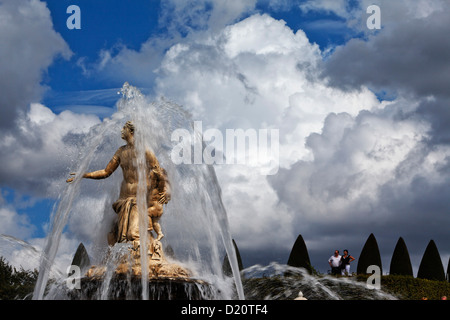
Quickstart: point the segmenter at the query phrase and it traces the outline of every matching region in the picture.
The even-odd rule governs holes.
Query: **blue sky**
[[[257,129],[266,126],[280,130],[280,171],[274,176],[256,176],[241,168],[218,166],[216,170],[223,190],[223,201],[228,210],[231,231],[244,257],[244,265],[266,264],[273,260],[284,263],[299,233],[306,240],[313,263],[319,270],[327,271],[326,260],[337,246],[358,255],[369,234],[374,233],[380,244],[386,271],[398,237],[405,237],[416,270],[428,241],[435,239],[445,267],[450,253],[448,200],[450,141],[447,82],[449,75],[447,31],[450,12],[444,1],[288,0],[210,1],[137,1],[0,0],[0,72],[6,75],[0,83],[1,131],[3,135],[0,177],[0,216],[6,219],[0,233],[15,236],[41,248],[47,231],[51,210],[77,152],[70,139],[87,134],[92,127],[114,113],[119,91],[126,80],[153,99],[163,96],[184,107],[206,125],[221,130],[244,127]],[[67,260],[79,242],[94,241],[76,226],[69,223],[61,250]],[[368,30],[366,7],[376,3],[381,11],[381,30]],[[81,11],[81,29],[69,30],[66,25],[68,5],[78,5]],[[244,204],[236,200],[236,194],[245,195]],[[245,228],[250,216],[256,225]]]
[[[55,61],[49,68],[45,82],[52,88],[45,101],[49,101],[51,106],[52,93],[71,91],[118,88],[126,81],[126,77],[119,79],[99,79],[83,76],[83,70],[75,62],[81,59],[88,64],[96,63],[102,50],[108,50],[117,51],[124,47],[132,50],[139,51],[142,44],[151,37],[162,38],[172,36],[168,31],[161,16],[161,6],[160,1],[153,1],[138,0],[131,5],[126,1],[114,1],[110,3],[99,1],[47,1],[55,31],[61,34],[64,39],[69,45],[74,54],[69,61],[61,59]],[[302,29],[306,31],[311,42],[316,43],[323,49],[343,44],[356,33],[346,26],[345,20],[332,12],[322,11],[305,13],[296,5],[286,5],[278,7],[271,7],[269,1],[258,1],[251,12],[243,13],[241,19],[257,12],[267,13],[276,19],[283,19],[289,27],[294,30]],[[70,14],[66,14],[66,10],[71,4],[79,5],[82,15],[82,26],[79,30],[67,28],[66,22]],[[187,28],[203,28],[194,22],[189,22],[188,26],[176,26],[182,37],[186,36]],[[206,13],[208,5],[201,4]],[[150,85],[146,82],[138,85]],[[108,105],[114,104],[111,100]]]
[[[52,13],[52,20],[56,31],[69,43],[74,56],[72,61],[60,61],[49,69],[49,82],[52,88],[57,91],[91,90],[108,88],[119,83],[98,83],[93,79],[87,79],[81,74],[82,70],[72,63],[82,57],[93,64],[98,58],[99,52],[103,49],[118,46],[125,46],[131,49],[138,50],[141,44],[153,34],[160,32],[158,24],[159,1],[135,1],[132,6],[128,1],[116,1],[109,3],[98,1],[94,2],[90,1],[48,1],[48,7]],[[66,22],[70,14],[66,13],[67,8],[72,4],[79,5],[82,15],[82,29],[67,29]],[[72,77],[68,77],[68,70]]]

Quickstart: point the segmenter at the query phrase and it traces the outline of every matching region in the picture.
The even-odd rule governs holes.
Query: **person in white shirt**
[[[337,250],[335,250],[334,255],[331,256],[328,261],[331,268],[331,273],[334,275],[340,274],[341,255],[339,255],[339,251]]]

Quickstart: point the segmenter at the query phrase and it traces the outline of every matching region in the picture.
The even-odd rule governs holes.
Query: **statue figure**
[[[121,243],[126,242],[132,243],[134,248],[139,247],[139,216],[136,201],[138,185],[138,177],[136,153],[134,145],[134,134],[135,128],[132,122],[128,121],[124,126],[121,132],[121,137],[128,143],[120,147],[107,165],[105,169],[84,173],[82,177],[92,179],[104,179],[110,176],[120,165],[123,173],[123,180],[121,185],[119,198],[113,205],[113,209],[118,215],[118,220],[116,225],[112,232],[108,235],[108,244],[113,245],[117,242]],[[161,167],[155,155],[150,151],[146,149],[145,153],[147,176],[147,210],[149,218],[149,224],[148,228],[150,243],[153,243],[153,237],[151,231],[153,230],[157,233],[156,242],[164,238],[159,221],[163,213],[163,205],[169,203],[171,196],[171,190],[166,171]],[[72,182],[74,177],[67,179],[67,182]]]
[[[161,243],[158,241],[154,241],[153,252],[152,256],[152,260],[161,260],[162,258],[162,250]]]

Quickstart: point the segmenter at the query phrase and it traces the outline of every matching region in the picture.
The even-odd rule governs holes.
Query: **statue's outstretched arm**
[[[120,163],[119,158],[115,155],[110,161],[107,165],[105,169],[95,171],[83,174],[82,178],[97,179],[104,179],[110,176],[118,167]],[[74,179],[74,177],[67,179],[66,182],[72,182]],[[70,174],[74,176],[74,173]]]
[[[105,169],[100,170],[87,173],[83,174],[83,178],[96,179],[104,179],[108,177],[117,169],[119,165],[119,161],[117,157],[115,155],[110,161],[106,167]]]

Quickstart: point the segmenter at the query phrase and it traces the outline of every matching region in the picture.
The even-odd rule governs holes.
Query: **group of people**
[[[356,259],[350,255],[349,256],[348,250],[344,250],[342,255],[339,254],[339,250],[335,250],[334,255],[333,255],[329,258],[328,262],[331,268],[331,273],[334,275],[340,275],[338,274],[345,276],[345,275],[349,276],[350,274],[350,262],[354,261]]]

